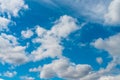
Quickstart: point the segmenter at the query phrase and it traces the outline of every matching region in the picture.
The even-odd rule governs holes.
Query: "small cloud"
[[[34,77],[22,76],[19,78],[22,80],[35,80],[35,78]]]
[[[49,79],[57,76],[57,77],[69,80],[78,80],[83,77],[87,75],[91,70],[92,69],[90,65],[84,64],[77,64],[77,65],[71,62],[67,59],[65,58],[60,58],[62,59],[54,60],[52,63],[44,65],[42,69],[41,68],[40,78],[47,79]]]
[[[11,77],[10,78],[14,77],[17,73],[16,71],[11,72],[9,71],[8,71],[3,74],[3,75],[7,77]]]
[[[98,64],[102,64],[103,62],[103,61],[102,57],[97,57],[96,60]]]
[[[32,37],[34,33],[33,32],[33,31],[29,29],[25,31],[22,31],[21,33],[22,37],[27,38],[28,38]]]

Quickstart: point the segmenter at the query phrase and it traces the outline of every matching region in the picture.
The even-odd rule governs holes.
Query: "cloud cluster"
[[[0,62],[4,63],[8,63],[18,65],[24,63],[28,61],[28,59],[27,55],[25,51],[26,46],[20,46],[18,42],[17,43],[17,38],[12,35],[8,35],[3,33],[0,35],[0,44],[1,42],[0,47]]]
[[[82,79],[80,80],[92,80],[90,79],[95,80],[119,80],[119,76],[120,75],[116,76],[111,73],[116,72],[119,74],[119,71],[114,71],[118,68],[116,66],[120,64],[119,60],[120,61],[119,55],[120,57],[120,49],[119,51],[120,47],[119,48],[120,43],[119,39],[120,37],[120,33],[117,34],[112,36],[111,36],[108,38],[104,39],[100,38],[95,41],[96,42],[91,43],[92,45],[98,49],[107,51],[111,56],[113,59],[107,66],[105,69],[102,69],[96,72],[92,72],[94,73],[88,75]],[[100,58],[99,58],[97,60],[100,64],[102,59]],[[109,75],[114,75],[112,76],[107,76]]]
[[[3,30],[8,29],[8,24],[13,21],[11,19],[12,16],[17,17],[18,16],[20,11],[23,10],[28,9],[28,7],[25,3],[24,0],[0,0],[0,31]]]
[[[119,80],[120,79],[120,75],[116,75],[118,76],[104,76],[99,79],[100,80]]]
[[[0,13],[2,13],[4,15],[6,12],[10,18],[11,14],[13,16],[18,16],[20,10],[25,9],[29,8],[27,7],[29,6],[25,5],[24,0],[16,0],[18,1],[14,0],[0,0]]]
[[[17,72],[16,71],[10,72],[11,71],[6,71],[3,75],[7,77],[11,77],[10,78],[15,76],[16,74],[17,76]]]
[[[79,29],[81,26],[79,28],[77,24],[76,25],[76,20],[73,18],[69,16],[65,15],[61,17],[60,18],[60,19],[56,21],[55,25],[49,30],[47,30],[39,26],[36,27],[36,32],[38,36],[37,38],[33,39],[34,44],[35,43],[40,43],[41,45],[36,49],[38,50],[34,50],[31,55],[31,58],[32,56],[34,61],[35,61],[43,59],[49,57],[53,58],[57,57],[61,57],[62,55],[62,50],[65,48],[61,45],[61,41],[64,37],[65,38],[71,33]]]
[[[86,76],[91,70],[92,69],[90,65],[88,65],[84,64],[86,65],[81,64],[83,65],[79,64],[77,65],[71,62],[67,59],[66,58],[62,58],[58,60],[54,60],[52,63],[44,65],[42,69],[41,68],[41,72],[40,77],[42,78],[49,79],[53,77],[57,77],[70,80],[77,80],[81,78],[82,77]]]
[[[120,76],[119,75],[115,76],[116,75],[111,74],[116,65],[120,64],[120,57],[119,59],[120,53],[120,46],[119,48],[120,42],[120,33],[117,34],[105,39],[100,38],[91,43],[95,48],[107,51],[111,56],[113,59],[108,65],[105,69],[101,69],[97,71],[92,71],[92,67],[90,65],[86,64],[76,64],[72,62],[67,58],[66,58],[62,55],[63,53],[64,46],[62,46],[62,40],[67,38],[71,33],[81,28],[84,24],[83,25],[79,25],[77,24],[77,20],[72,17],[65,15],[60,17],[54,24],[51,29],[48,30],[40,26],[35,26],[34,31],[30,29],[21,31],[21,34],[24,39],[30,38],[34,35],[36,35],[32,39],[33,44],[41,44],[29,54],[26,53],[27,46],[23,46],[19,44],[18,40],[15,36],[7,34],[8,33],[0,33],[0,62],[4,64],[7,63],[15,65],[18,65],[23,64],[27,62],[34,61],[39,61],[46,58],[51,57],[49,58],[56,59],[51,62],[51,63],[43,65],[42,67],[40,66],[36,68],[31,68],[30,67],[29,72],[40,72],[40,78],[43,79],[49,79],[54,77],[58,77],[63,79],[72,80],[119,80]],[[120,1],[118,0],[110,0],[106,2],[108,5],[103,4],[104,0],[99,1],[97,0],[94,1],[94,5],[92,0],[66,0],[62,0],[60,1],[62,5],[66,5],[70,8],[72,4],[73,9],[78,12],[78,14],[92,18],[103,19],[105,23],[110,24],[115,24],[115,25],[120,23]],[[0,31],[9,29],[8,28],[8,26],[12,19],[11,17],[17,17],[21,11],[22,10],[28,9],[28,6],[26,5],[24,0],[0,0]],[[13,77],[18,73],[16,71],[10,72],[11,71],[7,71],[2,74],[1,75],[12,78]],[[45,2],[49,3],[56,6],[57,5],[59,1],[53,0],[45,0]],[[33,77],[23,76],[19,79],[26,80],[35,80],[35,78]],[[100,64],[104,63],[103,62],[103,58],[99,57],[95,60]],[[57,1],[57,4],[53,3]],[[86,1],[87,2],[89,3],[87,5]],[[111,75],[112,76],[107,76],[107,75]],[[4,80],[2,79],[0,78],[0,80]],[[83,9],[84,6],[84,11]],[[99,18],[97,17],[100,16]]]

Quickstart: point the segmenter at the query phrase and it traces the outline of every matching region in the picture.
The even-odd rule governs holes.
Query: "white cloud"
[[[35,78],[34,77],[22,76],[19,78],[22,80],[35,80]]]
[[[77,64],[77,65],[71,62],[67,59],[65,58],[60,58],[62,59],[54,60],[52,63],[44,65],[42,69],[41,70],[40,78],[44,78],[42,79],[46,78],[44,79],[49,79],[53,77],[57,77],[70,80],[77,80],[82,77],[86,76],[91,70],[91,66],[89,65],[84,64],[80,65],[82,64]]]
[[[93,44],[96,48],[105,50],[109,52],[112,56],[120,56],[120,49],[119,44],[120,46],[120,33],[117,34],[112,36],[106,39],[102,39],[100,38],[96,40]]]
[[[69,16],[65,15],[61,17],[60,18],[60,19],[56,21],[56,24],[52,27],[51,32],[56,35],[56,36],[65,38],[66,37],[72,32],[78,30],[76,29],[81,28],[77,26],[76,21],[75,19]]]
[[[120,24],[120,0],[112,0],[108,8],[108,11],[105,15],[105,22],[109,24]]]
[[[62,50],[64,49],[62,45],[60,45],[62,39],[65,38],[71,33],[82,27],[83,26],[82,24],[79,28],[78,26],[75,19],[69,16],[65,15],[65,16],[60,17],[60,19],[56,21],[55,25],[50,29],[52,30],[47,30],[39,26],[36,27],[36,33],[38,36],[34,39],[33,40],[34,43],[36,43],[36,42],[41,44],[37,49],[31,52],[31,54],[26,54],[25,50],[27,46],[20,46],[18,42],[17,43],[17,38],[11,35],[9,35],[2,33],[0,36],[0,43],[1,41],[0,50],[1,48],[0,55],[0,59],[2,63],[8,63],[17,65],[33,60],[31,61],[35,61],[43,59],[49,57],[53,58],[58,57],[62,57]],[[27,38],[32,36],[33,34],[34,33],[30,30],[26,30],[28,31],[23,31],[21,32],[23,36]],[[5,49],[7,50],[4,50]]]
[[[25,52],[25,48],[27,47],[23,46],[19,46],[19,43],[17,42],[17,38],[11,35],[9,35],[2,33],[0,36],[0,43],[1,41],[0,48],[0,62],[5,63],[15,64],[16,65],[24,63],[28,61],[28,58],[26,53]]]
[[[20,10],[25,9],[29,8],[28,7],[24,2],[24,0],[0,0],[0,11],[2,14],[7,13],[9,17],[10,16],[12,15],[13,16],[18,16]]]
[[[119,80],[120,79],[120,75],[116,75],[118,76],[104,76],[99,79],[100,80]]]
[[[28,9],[28,7],[25,3],[24,0],[0,0],[0,15],[1,13],[0,18],[0,31],[6,29],[8,29],[8,24],[11,22],[13,22],[11,19],[12,16],[17,17],[18,16],[20,11],[23,10]]]
[[[37,67],[36,69],[36,67],[34,68],[30,68],[29,71],[30,72],[40,72],[41,70],[41,66]]]
[[[102,57],[97,57],[96,60],[100,65],[101,63],[102,65],[103,61]]]
[[[49,57],[53,58],[57,57],[61,57],[62,55],[63,46],[61,44],[60,46],[61,40],[62,38],[66,38],[69,34],[75,31],[80,28],[82,27],[80,26],[79,28],[77,24],[76,25],[76,20],[73,18],[69,16],[65,15],[61,17],[60,18],[60,19],[56,21],[55,25],[49,30],[47,30],[41,27],[37,26],[36,31],[36,32],[38,36],[37,38],[32,41],[35,43],[37,43],[35,42],[42,44],[36,49],[38,50],[34,50],[32,53],[31,58],[33,58],[33,61],[35,61]]]
[[[3,74],[3,75],[7,77],[11,77],[10,78],[15,76],[17,73],[16,71],[11,72],[9,71],[8,71]]]
[[[117,80],[118,76],[109,76],[111,75],[115,72],[119,74],[119,71],[116,71],[117,67],[115,67],[119,64],[120,64],[119,60],[120,61],[119,55],[120,57],[120,52],[119,48],[120,50],[119,44],[120,46],[120,39],[119,41],[120,37],[120,33],[117,34],[109,37],[110,38],[102,39],[100,38],[96,40],[96,41],[92,43],[93,46],[99,49],[103,50],[108,51],[108,52],[113,58],[113,60],[109,63],[105,69],[100,69],[99,71],[95,72],[93,72],[80,80],[99,80],[100,77],[100,80]],[[101,60],[100,58],[100,62],[101,64]],[[98,61],[99,63],[99,60]]]
[[[0,31],[4,29],[7,29],[7,27],[10,22],[10,20],[6,18],[2,17],[0,17]]]
[[[22,33],[20,34],[25,38],[31,38],[29,37],[33,36],[33,31],[29,29],[25,31],[20,32]]]
[[[116,64],[116,62],[114,60],[108,64],[106,68],[101,68],[100,70],[96,71],[91,71],[90,74],[89,74],[84,77],[80,78],[80,80],[97,80],[104,76],[106,76],[111,75],[114,71]]]

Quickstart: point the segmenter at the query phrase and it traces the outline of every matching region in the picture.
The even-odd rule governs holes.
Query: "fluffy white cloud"
[[[24,0],[0,0],[0,11],[2,14],[7,13],[9,17],[10,16],[12,15],[13,16],[18,16],[19,11],[23,9],[27,9],[28,7],[29,6],[25,5]]]
[[[0,31],[4,29],[8,29],[8,24],[13,21],[11,19],[12,16],[17,17],[18,16],[20,11],[23,10],[27,9],[29,7],[25,4],[24,0],[0,0]]]
[[[79,64],[77,65],[71,62],[67,59],[65,58],[60,58],[62,59],[54,60],[52,63],[44,65],[42,69],[41,70],[40,78],[50,79],[50,78],[54,77],[58,76],[57,77],[70,80],[77,80],[81,78],[82,77],[86,76],[91,70],[91,66],[89,65],[84,64],[86,65],[82,64],[82,65]]]
[[[33,58],[34,61],[42,59],[48,57],[54,58],[57,57],[61,57],[62,55],[63,46],[61,44],[60,46],[61,40],[62,38],[66,38],[69,34],[82,27],[80,26],[79,28],[77,24],[76,25],[76,20],[73,18],[69,16],[65,15],[61,17],[60,18],[60,19],[56,21],[55,25],[49,30],[44,29],[44,28],[37,26],[36,31],[36,32],[38,36],[37,38],[32,41],[35,42],[42,44],[39,46],[41,47],[38,47],[36,51],[35,49],[32,53],[31,58]]]
[[[118,76],[104,76],[99,79],[100,80],[119,80],[120,79],[120,75],[116,75]]]
[[[105,22],[109,24],[120,24],[120,0],[112,0],[108,8],[108,11],[105,15]]]
[[[16,71],[11,72],[9,71],[8,71],[3,74],[3,75],[7,77],[11,77],[10,78],[15,76],[17,73]]]
[[[120,46],[120,33],[117,34],[112,36],[106,39],[102,39],[100,38],[96,40],[93,44],[96,48],[105,50],[109,52],[112,56],[120,56],[120,49],[119,44]]]
[[[15,65],[24,63],[28,61],[28,58],[26,53],[25,52],[25,48],[27,47],[23,46],[19,46],[19,43],[17,42],[17,38],[11,35],[9,35],[2,33],[0,36],[0,44],[1,42],[0,47],[0,62],[5,63],[15,64]]]
[[[33,31],[28,29],[29,30],[23,31],[22,30],[21,35],[25,38],[31,38],[29,37],[33,36]]]
[[[4,29],[7,29],[7,27],[10,22],[10,20],[6,18],[2,17],[0,17],[0,31]]]
[[[82,27],[80,26],[79,28],[78,26],[75,19],[69,16],[65,15],[65,16],[60,17],[60,19],[56,21],[55,25],[50,29],[52,30],[47,30],[39,26],[36,27],[36,33],[38,36],[34,39],[33,40],[34,43],[36,43],[36,42],[40,44],[41,44],[37,49],[31,52],[32,53],[27,55],[25,51],[26,47],[27,46],[20,46],[18,42],[17,41],[16,37],[15,37],[11,35],[7,35],[3,33],[0,36],[0,43],[1,41],[0,50],[1,48],[0,55],[0,59],[2,63],[19,64],[20,64],[33,60],[31,61],[35,61],[49,57],[53,58],[57,57],[61,57],[62,55],[62,50],[64,49],[62,45],[60,45],[62,39],[67,37],[68,35],[74,31],[75,31]],[[28,31],[22,31],[21,34],[25,37],[27,38],[32,36],[33,34],[34,33],[30,30],[26,30]],[[7,50],[4,50],[5,49]]]
[[[69,16],[65,15],[61,17],[60,18],[60,19],[56,21],[56,24],[52,27],[51,32],[52,33],[57,36],[59,37],[63,37],[64,38],[68,36],[71,32],[75,31],[79,28],[76,23],[76,20],[73,18]]]

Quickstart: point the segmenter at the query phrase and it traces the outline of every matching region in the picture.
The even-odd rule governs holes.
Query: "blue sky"
[[[120,8],[120,1],[118,0],[61,0],[0,0],[0,80],[119,80],[120,78],[120,50],[119,52],[120,46]]]

